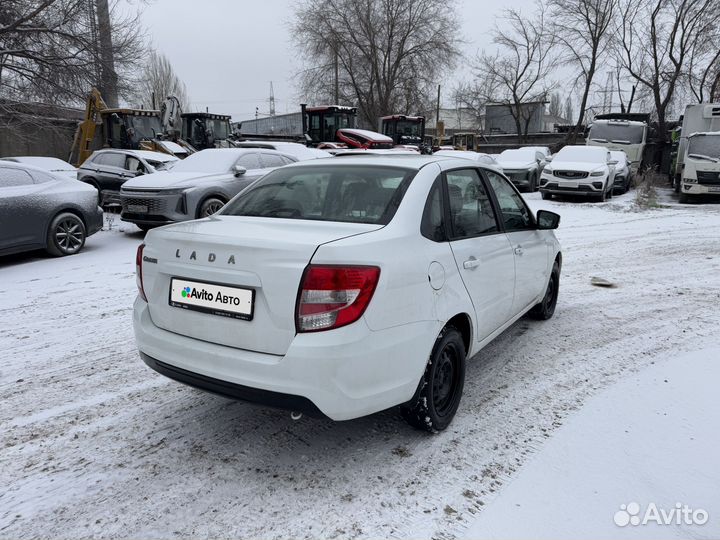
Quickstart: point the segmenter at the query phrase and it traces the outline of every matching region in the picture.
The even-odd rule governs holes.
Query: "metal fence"
[[[236,128],[242,135],[272,135],[295,136],[301,136],[303,131],[302,126],[302,114],[301,112],[287,114],[242,121],[236,124]]]

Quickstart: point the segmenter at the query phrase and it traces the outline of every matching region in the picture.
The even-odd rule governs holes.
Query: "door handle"
[[[463,262],[463,268],[468,269],[473,269],[477,267],[481,264],[481,261],[477,259],[474,257],[469,257],[471,258]]]
[[[523,255],[524,252],[522,246],[517,246],[516,248],[515,246],[514,252],[515,254],[520,256]]]

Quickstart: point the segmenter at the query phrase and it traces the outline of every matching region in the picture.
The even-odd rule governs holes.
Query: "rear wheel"
[[[554,313],[557,301],[559,291],[560,275],[560,269],[559,265],[556,261],[553,266],[546,290],[543,300],[531,309],[528,314],[531,317],[538,320],[546,320],[552,317]]]
[[[441,332],[437,338],[421,381],[418,391],[412,402],[401,406],[401,414],[408,423],[418,429],[431,432],[441,431],[448,427],[455,415],[461,398],[464,385],[466,352],[461,333],[454,326],[448,326]]]
[[[543,200],[551,200],[552,198],[552,194],[547,192],[541,192],[541,196]]]
[[[63,256],[75,254],[80,251],[84,245],[86,238],[86,229],[81,219],[73,213],[66,212],[60,214],[53,219],[48,230],[46,248],[49,253],[54,256]]]
[[[198,213],[198,217],[203,218],[208,217],[214,214],[218,211],[224,206],[225,202],[217,197],[211,197],[202,202]]]

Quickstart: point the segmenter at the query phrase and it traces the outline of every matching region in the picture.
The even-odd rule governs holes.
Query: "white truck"
[[[649,131],[647,122],[616,118],[596,118],[590,126],[585,145],[594,146],[601,146],[613,151],[623,151],[627,154],[631,172],[634,176],[643,166],[643,158],[648,137]]]
[[[720,103],[688,105],[685,110],[678,148],[676,164],[674,174],[674,186],[680,197],[680,202],[688,202],[691,197],[713,194],[720,194]]]

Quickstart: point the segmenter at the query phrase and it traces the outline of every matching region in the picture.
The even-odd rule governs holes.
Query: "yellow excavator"
[[[96,150],[103,148],[135,149],[156,151],[175,155],[181,159],[196,151],[192,146],[180,138],[180,119],[179,104],[176,98],[170,97],[163,103],[162,111],[143,109],[121,108],[108,108],[98,90],[93,88],[88,96],[84,119],[78,126],[71,151],[69,162],[78,167]]]

